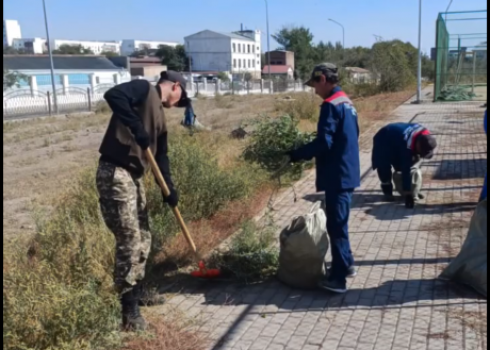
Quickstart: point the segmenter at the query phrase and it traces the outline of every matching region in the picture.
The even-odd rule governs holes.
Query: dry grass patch
[[[163,320],[154,318],[150,320],[150,331],[146,334],[127,340],[121,350],[206,350],[209,342],[205,337],[200,334],[187,329],[178,322],[170,320]]]

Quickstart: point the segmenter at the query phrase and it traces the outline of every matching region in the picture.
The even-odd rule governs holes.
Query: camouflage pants
[[[134,286],[144,279],[146,266],[151,247],[151,238],[148,215],[146,205],[146,196],[142,177],[140,178],[134,176],[129,172],[112,164],[101,161],[98,168],[96,179],[100,200],[101,211],[106,224],[116,238],[115,285],[119,292],[124,293],[132,290]]]

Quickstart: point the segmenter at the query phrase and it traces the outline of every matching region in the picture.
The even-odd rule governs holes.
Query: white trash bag
[[[280,239],[280,243],[281,247],[279,261],[278,279],[287,285],[296,288],[308,289],[317,287],[318,283],[326,274],[325,265],[325,260],[329,247],[329,240],[327,234],[326,227],[327,219],[321,202],[317,202],[312,207],[309,214],[303,216],[295,217],[290,225],[281,232]]]

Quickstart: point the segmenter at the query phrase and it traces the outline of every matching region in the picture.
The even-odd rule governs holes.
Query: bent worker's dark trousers
[[[354,265],[354,259],[351,248],[349,236],[349,230],[348,226],[349,222],[353,190],[345,190],[336,192],[326,192],[326,199],[327,230],[331,241],[332,263],[331,273],[329,278],[339,282],[346,283],[349,268]]]

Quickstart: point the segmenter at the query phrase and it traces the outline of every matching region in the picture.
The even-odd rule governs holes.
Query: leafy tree
[[[436,72],[435,61],[432,61],[429,56],[425,55],[422,58],[422,73],[423,77],[428,79],[431,81],[435,81],[436,76]]]
[[[16,49],[10,46],[8,46],[3,48],[3,54],[6,55],[16,55],[27,54],[26,50],[22,49]]]
[[[20,82],[23,80],[27,80],[28,77],[18,72],[12,71],[6,70],[8,69],[3,68],[3,90],[4,92],[9,89],[13,87],[20,87]]]
[[[295,73],[298,78],[306,78],[311,72],[313,66],[317,63],[315,57],[315,49],[313,43],[313,35],[308,28],[302,27],[285,27],[279,31],[279,32],[272,36],[280,46],[279,49],[291,51],[295,52]]]
[[[53,50],[53,54],[64,55],[93,55],[94,53],[92,50],[84,48],[82,45],[69,45],[65,44],[60,46],[57,50]]]
[[[390,92],[399,91],[404,89],[415,83],[417,67],[417,54],[415,54],[415,61],[413,55],[413,51],[409,46],[416,50],[411,44],[406,44],[398,40],[382,42],[377,43],[373,46],[372,55],[372,72],[376,75],[380,82],[380,90]]]
[[[116,57],[121,56],[117,53],[112,51],[105,51],[100,54],[101,56],[112,57]]]
[[[217,76],[218,79],[223,82],[229,82],[230,80],[229,75],[225,72],[219,72]]]
[[[158,57],[162,60],[162,64],[167,66],[168,70],[180,71],[178,72],[189,70],[190,60],[186,54],[185,49],[183,45],[179,45],[175,47],[161,45],[155,54]]]

